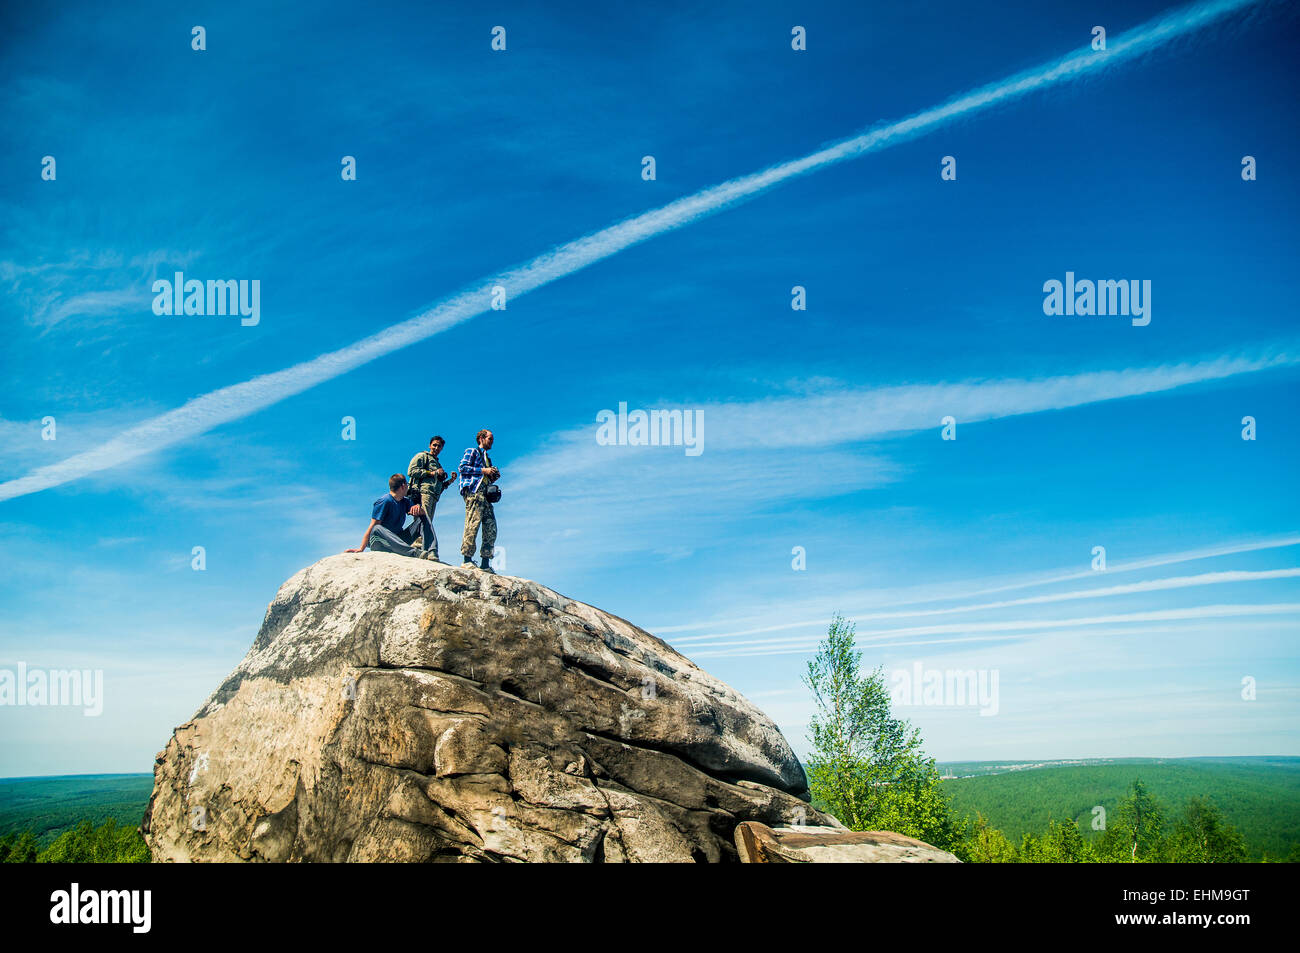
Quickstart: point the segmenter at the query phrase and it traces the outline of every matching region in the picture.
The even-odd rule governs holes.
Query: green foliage
[[[147,774],[130,775],[95,775],[64,777],[0,779],[0,859],[4,862],[79,862],[122,863],[149,862],[148,849],[136,829],[142,817],[152,789],[152,776]]]
[[[1046,832],[1039,837],[1028,833],[1024,836],[1019,854],[1020,861],[1026,863],[1080,863],[1095,862],[1097,859],[1091,847],[1087,844],[1073,819],[1051,820]]]
[[[1164,859],[1163,822],[1164,811],[1140,779],[1135,779],[1130,786],[1129,791],[1114,813],[1098,846],[1099,855],[1108,862],[1156,862]]]
[[[1237,830],[1225,822],[1220,812],[1207,798],[1194,797],[1188,801],[1181,818],[1177,822],[1166,849],[1167,860],[1175,862],[1210,863],[1234,863],[1246,861],[1246,851],[1243,838]]]
[[[983,863],[1019,863],[1019,855],[1015,847],[1000,830],[990,827],[982,815],[977,814],[974,826],[965,845],[958,855],[966,862]]]
[[[36,838],[32,832],[28,831],[12,839],[2,860],[6,863],[30,863],[37,861],[38,848]]]
[[[803,679],[813,695],[817,711],[810,723],[811,754],[808,765],[809,784],[816,804],[836,816],[851,830],[892,830],[950,850],[963,844],[966,824],[950,810],[934,760],[924,756],[919,731],[907,722],[893,718],[883,672],[878,668],[868,676],[861,673],[861,653],[855,649],[855,626],[836,614]]]
[[[11,833],[15,836],[29,830],[34,834],[40,847],[47,847],[62,833],[73,828],[82,820],[90,820],[96,827],[110,818],[116,819],[120,827],[135,827],[139,825],[151,794],[153,783],[152,774],[141,773],[129,775],[85,775],[79,776],[0,779],[0,834]]]
[[[88,820],[81,821],[74,829],[63,832],[47,849],[39,850],[37,839],[30,830],[19,835],[7,834],[0,838],[0,862],[13,863],[148,863],[150,859],[149,851],[139,832],[133,829],[119,827],[115,819],[110,819],[97,828]]]
[[[96,829],[89,820],[83,820],[73,830],[63,833],[39,857],[39,862],[50,863],[149,863],[150,856],[147,846],[137,830],[119,827],[115,819],[111,818]]]
[[[1245,861],[1246,851],[1241,834],[1231,826],[1208,798],[1192,797],[1175,820],[1171,834],[1164,834],[1164,809],[1141,779],[1135,779],[1113,815],[1113,821],[1098,840],[1086,840],[1074,819],[1067,817],[1049,822],[1045,833],[1025,832],[1018,849],[997,829],[990,827],[982,814],[977,813],[973,827],[957,855],[965,861],[981,863],[1141,863],[1145,862],[1218,863]]]
[[[1025,833],[1041,834],[1052,820],[1070,816],[1077,822],[1085,839],[1097,847],[1105,832],[1093,829],[1095,807],[1104,807],[1109,827],[1118,822],[1119,802],[1127,795],[1130,784],[1137,776],[1158,795],[1170,820],[1180,814],[1193,796],[1210,796],[1226,822],[1242,834],[1249,860],[1283,860],[1300,840],[1300,758],[1243,758],[1129,759],[1100,764],[1059,765],[1007,771],[1004,763],[968,763],[944,766],[957,774],[977,776],[945,781],[944,788],[955,810],[972,820],[979,814],[1017,845]]]

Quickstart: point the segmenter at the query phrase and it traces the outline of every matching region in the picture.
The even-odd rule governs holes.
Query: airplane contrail
[[[1087,48],[965,94],[901,120],[882,124],[798,158],[713,186],[559,246],[527,262],[449,298],[422,313],[331,353],[193,398],[180,407],[136,425],[92,450],[35,469],[26,475],[0,484],[0,501],[34,493],[121,464],[241,418],[488,311],[494,287],[503,286],[511,299],[571,274],[631,246],[733,206],[790,179],[912,139],[952,121],[1128,61],[1264,0],[1216,0],[1196,3],[1158,17],[1107,41],[1105,52]]]
[[[1182,563],[1277,548],[1287,548],[1300,545],[1300,535],[1291,534],[1267,539],[1234,543],[1164,554],[1111,564],[1106,571],[1107,576]],[[1003,592],[1096,577],[1098,570],[1089,569],[1033,577],[999,585],[934,597],[904,599],[866,606],[862,612],[905,606],[927,605],[931,603],[973,598]],[[730,619],[720,619],[648,628],[659,635],[743,624],[767,615],[760,614]],[[795,622],[774,624],[727,633],[714,633],[713,637],[756,634],[814,625],[823,626],[831,623],[830,617]],[[842,615],[860,618],[857,613],[846,612]],[[697,639],[702,636],[688,636],[686,641]]]
[[[1042,604],[1064,601],[1103,598],[1114,596],[1229,583],[1252,582],[1300,577],[1300,567],[1255,571],[1244,570],[1211,572],[1190,576],[1169,577],[1125,584],[986,603],[939,608],[857,614],[852,617],[855,622],[960,614],[993,609]],[[825,625],[833,621],[828,619],[809,622],[787,623],[726,633],[713,633],[674,639],[674,646],[717,640],[708,644],[719,644],[737,637],[805,627],[810,624]]]
[[[990,640],[1002,639],[995,633],[1008,632],[1030,633],[1024,637],[1040,634],[1038,630],[1062,630],[1117,623],[1174,621],[1247,617],[1263,615],[1291,615],[1300,613],[1300,603],[1277,603],[1273,604],[1221,604],[1090,617],[1048,620],[1022,620],[968,624],[959,623],[877,630],[857,634],[855,644],[871,643],[873,648],[884,640],[902,635],[916,636],[986,632]],[[817,647],[824,636],[785,638],[778,640],[753,640],[749,642],[688,646],[691,659],[710,657],[744,657],[806,653]]]

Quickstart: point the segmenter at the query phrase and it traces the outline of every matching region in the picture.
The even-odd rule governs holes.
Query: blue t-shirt
[[[395,533],[400,533],[404,525],[407,514],[414,502],[408,498],[397,500],[390,494],[386,494],[374,502],[372,513],[372,519],[377,520],[382,526]]]

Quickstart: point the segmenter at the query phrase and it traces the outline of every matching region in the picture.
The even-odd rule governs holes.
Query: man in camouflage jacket
[[[430,438],[428,450],[417,453],[409,462],[407,474],[410,486],[410,495],[418,501],[425,515],[421,520],[421,535],[427,533],[429,537],[425,544],[426,558],[438,561],[438,544],[433,529],[432,521],[437,503],[442,493],[456,478],[447,474],[440,464],[439,455],[446,442],[440,435]]]

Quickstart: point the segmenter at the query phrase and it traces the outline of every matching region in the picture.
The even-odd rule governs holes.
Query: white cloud
[[[146,288],[142,286],[137,288],[85,292],[52,303],[39,318],[39,322],[49,327],[58,324],[68,318],[107,315],[133,308],[142,309],[148,306],[151,299]]]

